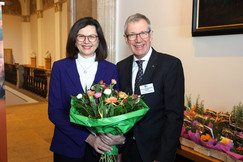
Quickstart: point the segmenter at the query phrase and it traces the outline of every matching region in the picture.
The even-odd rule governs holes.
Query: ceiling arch
[[[2,0],[0,1],[5,2],[5,5],[3,5],[2,10],[3,14],[17,15],[21,15],[21,6],[19,0]]]
[[[3,14],[17,15],[21,16],[22,11],[20,10],[22,10],[21,5],[21,1],[26,2],[24,1],[29,1],[27,0],[2,0],[0,1],[5,2],[5,5],[3,7]],[[54,0],[42,0],[43,6],[43,10],[44,10],[54,7]],[[29,3],[30,11],[29,9],[30,13],[31,14],[35,14],[37,9],[36,4],[37,4],[36,0],[29,0],[30,4]],[[61,1],[64,2],[66,2],[66,0]]]

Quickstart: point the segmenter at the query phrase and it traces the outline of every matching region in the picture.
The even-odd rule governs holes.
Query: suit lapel
[[[128,72],[129,72],[128,78],[125,80],[127,81],[126,85],[127,85],[129,90],[132,90],[132,70],[133,60],[133,56],[130,56],[128,60],[127,65],[125,71]],[[132,92],[133,91],[129,92],[132,93]]]
[[[149,83],[152,75],[153,75],[154,71],[156,68],[158,63],[157,60],[157,52],[153,49],[152,53],[149,60],[144,74],[141,82],[141,85]]]
[[[67,69],[66,73],[69,78],[70,78],[71,82],[70,84],[73,84],[74,86],[77,90],[77,91],[81,92],[79,91],[83,92],[84,91],[81,85],[81,83],[80,78],[78,73],[75,59],[68,59],[68,61],[66,63]]]
[[[96,74],[92,85],[98,83],[101,79],[102,81],[101,77],[102,75],[101,74],[105,71],[103,69],[105,65],[105,62],[103,61],[98,61],[98,65]]]

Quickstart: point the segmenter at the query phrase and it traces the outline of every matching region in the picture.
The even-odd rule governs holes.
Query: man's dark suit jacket
[[[155,92],[143,95],[142,96],[145,102],[149,107],[150,109],[144,118],[133,127],[133,136],[135,137],[137,146],[140,154],[144,162],[151,162],[155,160],[162,162],[169,162],[174,160],[174,159],[179,141],[180,134],[183,122],[184,98],[184,76],[181,61],[175,57],[157,52],[153,49],[141,82],[142,85],[153,83]],[[132,70],[133,56],[129,56],[129,57],[121,61],[117,64],[118,68],[120,90],[132,94]]]

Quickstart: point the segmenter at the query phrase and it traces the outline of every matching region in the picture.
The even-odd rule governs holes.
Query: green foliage
[[[243,155],[243,150],[239,150],[235,148],[231,148],[230,151],[238,154]]]
[[[192,132],[195,133],[196,133],[197,127],[195,126],[194,125],[191,129]]]
[[[202,115],[204,114],[204,103],[203,99],[201,102],[200,99],[200,95],[198,95],[198,96],[195,103],[196,109],[193,111],[196,113]],[[186,95],[186,99],[185,104],[186,110],[188,113],[193,106],[192,105],[191,93],[190,95]]]
[[[235,116],[235,125],[238,127],[243,128],[243,122],[242,124],[243,120],[243,104],[241,103],[237,104],[239,105],[233,107],[232,115]]]
[[[191,93],[188,97],[186,94],[186,106],[189,108],[193,107],[192,106],[191,97]]]
[[[203,99],[200,103],[200,96],[199,94],[196,100],[195,106],[196,106],[195,112],[202,115],[203,113],[204,115],[204,103]]]
[[[225,127],[217,123],[213,123],[213,128],[214,138],[221,139],[222,133],[222,131],[224,128]]]

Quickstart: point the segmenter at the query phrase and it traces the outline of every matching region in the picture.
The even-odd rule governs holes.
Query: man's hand
[[[124,135],[121,134],[117,135],[113,135],[110,133],[105,133],[107,134],[101,133],[99,133],[99,136],[104,143],[110,146],[114,145],[118,145],[123,144],[125,143],[125,139]]]
[[[90,134],[85,141],[93,147],[96,151],[97,152],[101,154],[104,154],[103,150],[104,151],[110,152],[112,149],[112,147],[111,147],[107,144],[103,142],[99,136],[95,136],[92,134]]]

